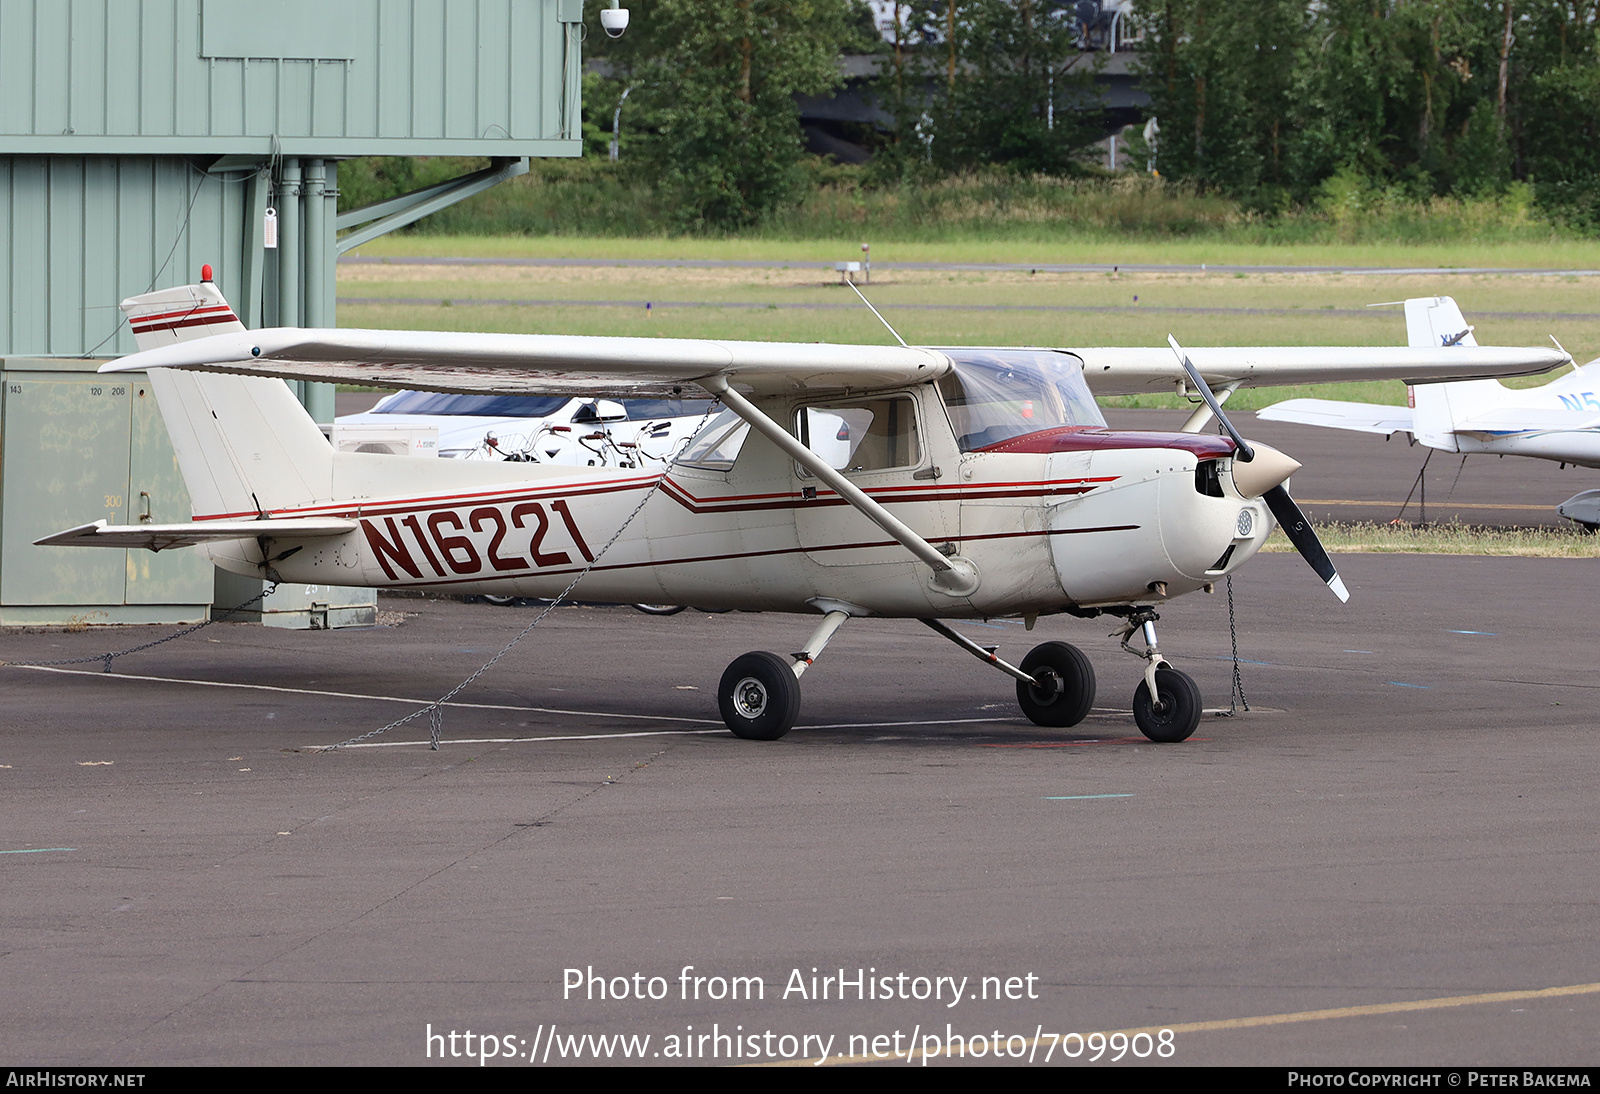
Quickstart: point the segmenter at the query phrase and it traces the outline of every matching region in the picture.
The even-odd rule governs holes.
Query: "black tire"
[[[480,599],[485,603],[496,606],[514,606],[519,598],[512,596],[506,596],[487,594],[480,594]]]
[[[1087,656],[1074,646],[1063,642],[1046,642],[1032,649],[1023,660],[1020,667],[1040,682],[1040,687],[1018,680],[1016,687],[1018,701],[1024,714],[1036,725],[1055,728],[1073,727],[1083,720],[1092,707],[1096,691],[1094,669]]]
[[[800,705],[800,687],[788,659],[768,652],[750,652],[734,660],[723,674],[718,690],[719,708],[726,725],[737,737],[753,740],[776,740],[786,734],[796,721]]]
[[[1188,675],[1175,669],[1158,669],[1155,678],[1161,709],[1157,710],[1150,697],[1147,684],[1142,680],[1134,693],[1133,712],[1136,722],[1146,738],[1159,743],[1176,743],[1187,739],[1198,726],[1202,710],[1201,697],[1198,687]]]
[[[685,605],[650,604],[636,603],[630,606],[647,615],[664,616],[674,615],[685,610]]]

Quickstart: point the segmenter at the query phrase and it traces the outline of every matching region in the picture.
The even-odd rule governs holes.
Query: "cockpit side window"
[[[1050,351],[946,349],[955,369],[937,382],[962,452],[986,448],[1025,435],[1064,426],[1104,428],[1106,423],[1083,378],[1081,362],[1073,356]]]
[[[915,404],[910,397],[902,395],[856,401],[847,405],[806,406],[798,409],[796,423],[798,440],[836,469],[848,473],[877,471],[919,465],[921,458]]]

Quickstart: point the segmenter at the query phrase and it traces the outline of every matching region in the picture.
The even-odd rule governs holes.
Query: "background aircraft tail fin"
[[[148,376],[170,436],[198,518],[244,518],[332,501],[333,450],[322,432],[282,380],[153,368]],[[180,286],[129,298],[121,303],[141,350],[246,329],[209,278],[196,285]]]
[[[1408,402],[1413,409],[1413,432],[1417,440],[1429,446],[1447,451],[1459,450],[1454,435],[1456,424],[1476,412],[1492,407],[1502,400],[1506,390],[1498,380],[1488,379],[1417,385],[1408,388]],[[1409,345],[1414,348],[1446,348],[1454,346],[1477,346],[1473,331],[1452,297],[1408,298],[1405,307]]]

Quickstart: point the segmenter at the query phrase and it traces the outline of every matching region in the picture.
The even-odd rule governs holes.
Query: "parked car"
[[[384,397],[369,411],[337,418],[332,435],[335,446],[371,451],[420,452],[429,446],[409,439],[437,428],[436,455],[442,458],[508,460],[583,466],[638,467],[666,463],[701,422],[711,402],[704,399],[627,398],[619,400],[547,396],[445,394],[406,390]],[[398,439],[393,442],[377,439],[391,434]]]

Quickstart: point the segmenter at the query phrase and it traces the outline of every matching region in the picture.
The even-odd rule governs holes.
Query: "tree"
[[[1292,181],[1288,158],[1297,120],[1295,106],[1297,60],[1307,36],[1308,9],[1303,0],[1141,0],[1136,10],[1148,43],[1141,59],[1145,85],[1162,128],[1157,167],[1164,176],[1186,180],[1242,196],[1284,190]]]
[[[680,228],[734,227],[750,223],[790,199],[801,181],[799,166],[803,145],[795,97],[822,95],[840,83],[838,56],[854,32],[858,5],[847,0],[636,0],[626,36],[603,45],[616,88],[633,87],[625,123],[633,136],[625,162],[647,174],[677,210]]]
[[[947,48],[953,63],[953,42],[944,29],[953,18],[955,0],[898,0],[885,6],[885,18],[880,27],[880,37],[889,47],[883,54],[879,78],[875,81],[874,93],[877,104],[891,118],[891,140],[874,158],[879,175],[902,175],[930,157],[931,128],[924,122],[931,104],[930,88],[935,77],[936,57]]]
[[[1515,32],[1510,111],[1519,170],[1534,181],[1538,204],[1574,225],[1600,234],[1600,0],[1547,0],[1526,4],[1526,14]]]
[[[953,36],[952,63],[944,80],[938,80],[931,110],[933,162],[947,169],[1002,164],[1029,171],[1064,173],[1078,168],[1082,148],[1100,134],[1101,106],[1093,84],[1093,54],[1077,50],[1078,30],[1069,5],[1048,0],[972,0],[949,6],[946,28]]]

